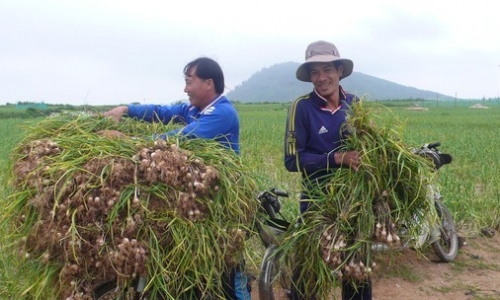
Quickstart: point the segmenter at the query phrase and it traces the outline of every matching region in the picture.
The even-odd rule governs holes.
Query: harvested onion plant
[[[300,290],[313,293],[320,299],[327,299],[340,280],[355,283],[363,282],[371,277],[375,264],[370,256],[373,243],[382,243],[391,248],[398,248],[401,244],[399,233],[405,229],[406,235],[404,239],[409,241],[416,240],[422,228],[436,221],[437,216],[431,199],[427,197],[429,181],[433,175],[429,161],[414,155],[401,138],[402,124],[388,124],[378,127],[370,118],[376,115],[360,102],[351,106],[351,113],[345,128],[350,134],[345,144],[345,150],[360,150],[362,164],[357,172],[344,168],[337,171],[326,182],[324,186],[313,191],[310,209],[303,215],[301,224],[290,229],[282,245],[283,257],[298,267],[294,274],[298,277],[297,284],[301,285]]]
[[[257,208],[254,198],[257,181],[235,153],[224,148],[214,141],[173,137],[166,140],[151,140],[152,133],[172,130],[172,125],[150,124],[128,119],[116,124],[107,118],[86,116],[48,118],[26,130],[26,136],[12,153],[11,184],[14,190],[2,214],[16,229],[9,237],[12,258],[20,260],[22,266],[19,270],[18,298],[41,299],[91,299],[92,290],[101,283],[116,280],[122,288],[142,275],[150,279],[147,289],[168,299],[202,298],[206,295],[220,295],[222,288],[221,276],[238,263],[248,250],[245,242]],[[115,129],[127,134],[127,138],[109,138],[99,133],[105,129]]]

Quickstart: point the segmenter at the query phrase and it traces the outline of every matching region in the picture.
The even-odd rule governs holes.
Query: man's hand
[[[342,152],[338,152],[334,154],[334,158],[336,163],[342,167],[346,166],[354,170],[354,171],[358,171],[359,167],[361,163],[359,152],[354,150],[352,151]]]
[[[127,114],[128,112],[128,106],[118,106],[108,111],[104,112],[103,116],[106,117],[111,117],[117,122],[119,122],[121,120],[122,116]]]

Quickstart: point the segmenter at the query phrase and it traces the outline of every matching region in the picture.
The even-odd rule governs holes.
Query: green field
[[[410,147],[418,147],[424,143],[438,141],[442,142],[441,151],[452,154],[455,161],[440,170],[439,178],[445,203],[453,215],[462,235],[471,236],[478,234],[483,227],[491,227],[498,229],[500,222],[500,177],[498,173],[500,165],[500,152],[497,147],[500,143],[500,106],[494,105],[489,109],[472,109],[468,107],[451,105],[427,106],[427,111],[415,111],[407,110],[408,105],[396,105],[390,103],[391,110],[383,109],[377,110],[374,120],[379,124],[389,124],[396,119],[403,122],[402,135],[406,144]],[[298,213],[297,194],[300,190],[298,174],[287,172],[283,165],[283,144],[285,124],[288,104],[236,104],[241,120],[241,142],[242,156],[264,179],[263,189],[274,187],[289,191],[292,196],[286,200],[284,207],[288,216],[294,216]],[[22,126],[41,119],[13,118],[0,119],[2,123],[0,130],[0,162],[1,166],[0,179],[2,183],[0,190],[1,201],[5,202],[9,192],[7,180],[10,166],[9,153],[23,135]],[[0,259],[0,282],[10,282],[17,279],[10,277],[10,270],[14,263],[3,256]],[[4,245],[2,238],[9,229],[2,223],[0,230],[0,245]],[[4,299],[9,292],[4,290],[6,285],[0,284],[0,298]]]

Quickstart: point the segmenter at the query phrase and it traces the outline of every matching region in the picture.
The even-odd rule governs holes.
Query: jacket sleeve
[[[176,105],[128,105],[128,116],[149,122],[161,122],[166,124],[172,121],[176,123],[186,122],[187,117],[189,109],[189,105],[184,103]]]

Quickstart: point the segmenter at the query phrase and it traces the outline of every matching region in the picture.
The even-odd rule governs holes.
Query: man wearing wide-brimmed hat
[[[307,211],[313,198],[308,192],[313,191],[316,186],[321,186],[329,176],[337,169],[342,167],[357,170],[360,163],[359,153],[355,151],[341,151],[342,142],[346,137],[346,132],[343,132],[343,125],[346,120],[348,108],[357,98],[352,94],[345,92],[340,85],[340,81],[350,75],[353,70],[353,61],[341,57],[338,50],[334,44],[324,41],[317,41],[308,45],[305,54],[305,62],[300,65],[296,72],[296,78],[301,81],[313,83],[313,92],[300,97],[293,102],[288,113],[285,140],[285,167],[292,172],[301,172],[303,181],[303,192],[301,196],[300,209],[301,213]],[[349,282],[344,282],[342,286],[342,299],[371,299],[371,282],[364,282],[355,287]],[[310,295],[311,291],[300,291],[294,291],[294,299],[314,299],[314,295]]]

